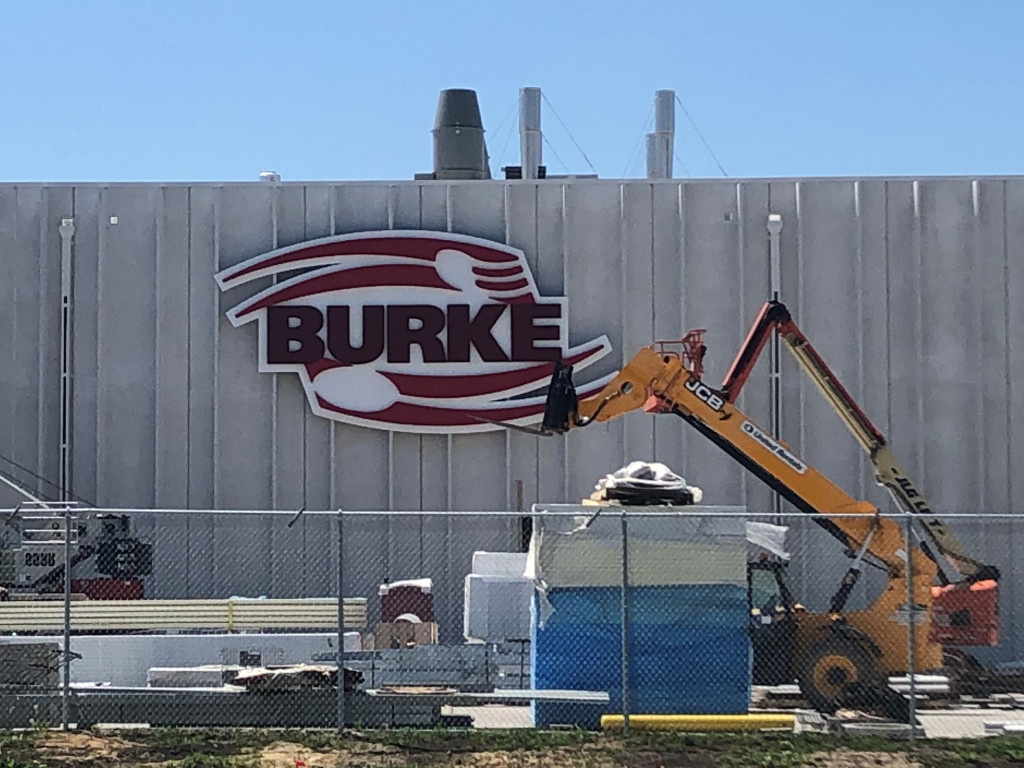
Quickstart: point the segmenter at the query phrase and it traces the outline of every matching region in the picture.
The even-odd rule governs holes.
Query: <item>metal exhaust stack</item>
[[[415,179],[490,179],[489,159],[484,138],[484,132],[476,91],[468,89],[447,89],[440,92],[433,132],[433,172],[429,174],[416,174]]]
[[[540,169],[542,165],[541,101],[541,92],[539,88],[533,87],[520,88],[519,111],[521,159],[521,178],[526,179],[535,179],[540,177]]]
[[[647,178],[651,179],[672,178],[673,172],[674,136],[675,128],[675,92],[671,90],[657,90],[655,97],[655,132],[647,135]]]

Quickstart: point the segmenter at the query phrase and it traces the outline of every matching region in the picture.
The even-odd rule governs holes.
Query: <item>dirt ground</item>
[[[867,745],[842,746],[792,738],[712,737],[659,737],[626,745],[614,736],[587,735],[575,743],[545,743],[543,734],[523,742],[512,740],[500,746],[435,734],[419,738],[414,735],[384,737],[359,734],[331,743],[332,736],[298,736],[294,742],[262,732],[255,740],[240,732],[225,737],[186,732],[156,737],[153,731],[123,732],[119,734],[44,732],[16,735],[0,733],[0,768],[112,768],[135,766],[150,768],[328,768],[339,766],[370,768],[457,766],[472,768],[756,768],[942,768],[946,766],[1024,766],[1024,741],[1019,739],[994,753],[991,740],[978,740],[975,747],[937,747],[924,742],[917,748],[889,743],[876,750]]]
[[[901,753],[893,753],[866,751],[856,751],[848,749],[838,749],[825,753],[818,753],[810,756],[806,762],[805,766],[816,768],[917,768],[922,764]]]

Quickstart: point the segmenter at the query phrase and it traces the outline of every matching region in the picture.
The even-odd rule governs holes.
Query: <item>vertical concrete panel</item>
[[[540,294],[550,296],[565,296],[565,278],[564,274],[565,252],[565,186],[546,183],[536,185],[537,195],[536,207],[537,235],[535,278]],[[537,441],[537,495],[539,503],[559,503],[567,500],[566,478],[568,473],[567,466],[567,437],[547,437]],[[567,308],[569,341],[570,346],[587,341],[586,337],[575,325],[574,305],[570,302]],[[610,357],[616,356],[618,350],[613,350]]]
[[[792,310],[799,324],[803,312],[802,215],[798,201],[798,186],[790,182],[775,182],[768,184],[743,184],[736,190],[741,214],[741,242],[743,246],[742,289],[744,299],[736,350],[745,338],[764,302],[772,298],[771,269],[771,240],[767,225],[768,214],[781,214],[782,224],[779,247],[780,271],[779,298]],[[789,527],[787,543],[795,557],[789,573],[801,601],[818,607],[831,587],[821,583],[821,552],[830,552],[834,542],[815,525],[798,517],[787,517],[782,522]],[[803,375],[795,361],[785,350],[780,350],[780,434],[776,436],[799,453],[802,437]],[[766,345],[738,401],[740,408],[767,431],[772,431],[771,368],[770,350]],[[745,472],[743,478],[745,500],[752,513],[774,510],[775,494],[761,481]],[[782,503],[782,511],[790,515],[798,512],[790,504]]]
[[[155,472],[156,336],[157,317],[155,312],[157,223],[161,200],[158,188],[151,186],[113,186],[105,189],[100,214],[101,249],[99,255],[97,324],[98,328],[98,493],[97,503],[116,506],[144,507],[153,505]]]
[[[790,309],[799,324],[804,315],[806,295],[804,288],[804,241],[800,191],[801,183],[775,182],[769,186],[769,212],[782,214],[783,226],[780,238],[780,298]],[[803,374],[792,356],[782,350],[780,365],[781,380],[780,433],[776,437],[790,446],[799,455],[803,436],[804,422],[803,418],[805,385]],[[770,405],[762,414],[754,415],[755,420],[767,428],[771,424]],[[762,364],[767,375],[769,361],[766,353]],[[767,283],[764,299],[769,298]],[[749,323],[755,318],[751,314]]]
[[[18,401],[16,389],[20,374],[18,370],[21,350],[16,346],[16,301],[20,285],[15,278],[18,263],[23,260],[18,235],[18,204],[19,188],[14,186],[0,187],[0,273],[7,277],[0,281],[0,471],[25,483],[29,479],[10,462],[14,459],[16,405]],[[4,485],[5,505],[15,506],[21,499],[20,495],[8,496]]]
[[[155,379],[152,383],[155,396],[154,470],[154,502],[157,507],[188,508],[188,419],[188,370],[190,318],[187,309],[189,282],[189,188],[185,186],[160,187],[157,204],[154,260],[155,264],[154,331]],[[184,597],[188,580],[188,559],[181,556],[188,543],[188,519],[180,515],[140,515],[133,518],[136,532],[141,535],[148,526],[154,547],[153,577],[146,582],[147,595],[156,598]]]
[[[731,350],[722,349],[713,356],[716,374],[712,381],[717,383],[723,380],[725,374],[763,303],[770,298],[770,243],[767,228],[767,216],[775,211],[769,207],[769,185],[765,183],[745,182],[735,185],[740,255],[740,267],[737,276],[735,315],[737,346]],[[769,354],[762,353],[737,401],[737,405],[755,420],[770,425],[771,402]],[[773,492],[762,482],[745,471],[742,475],[743,498],[751,513],[764,512],[772,509]]]
[[[507,437],[503,430],[484,433],[453,436],[450,443],[451,510],[504,510],[508,508],[510,482]],[[435,601],[441,633],[447,643],[462,641],[463,581],[470,568],[474,540],[507,548],[508,536],[501,535],[509,525],[509,519],[471,518],[448,518],[449,535],[448,553],[442,565],[439,558],[432,559],[431,564],[438,575],[434,577],[437,590]],[[448,229],[453,232],[506,243],[507,231],[505,185],[500,183],[448,185]]]
[[[439,485],[443,496],[447,495],[447,473],[434,471],[426,478],[423,466],[424,442],[428,443],[432,454],[447,452],[444,437],[394,433],[388,435],[390,456],[389,485],[391,490],[387,508],[402,510],[423,509],[424,487],[429,484],[437,492]],[[388,518],[383,524],[387,526],[386,551],[382,553],[385,567],[380,581],[389,581],[399,578],[417,578],[423,570],[424,544],[424,519],[403,516]],[[393,229],[419,229],[421,218],[421,191],[414,185],[403,184],[389,187],[387,202],[387,227]],[[441,531],[442,544],[447,532]],[[407,572],[408,576],[397,575]]]
[[[799,215],[796,223],[800,256],[798,313],[794,308],[794,319],[841,382],[850,392],[857,393],[861,376],[861,305],[868,299],[860,293],[860,247],[856,192],[851,182],[801,182],[796,190]],[[862,456],[858,445],[811,380],[799,367],[791,366],[799,392],[800,437],[791,444],[795,452],[856,499],[862,484],[857,474]],[[802,542],[805,585],[800,597],[823,609],[837,587],[845,565],[840,544],[820,527],[801,527],[805,532]],[[884,313],[884,296],[875,297],[877,309]],[[785,347],[782,354],[791,357]]]
[[[305,440],[305,503],[309,509],[329,509],[331,504],[331,435],[334,426],[330,421],[314,415],[306,403],[303,409]],[[333,189],[326,185],[310,185],[305,187],[305,239],[317,239],[332,235],[332,207]]]
[[[182,186],[160,188],[157,204],[155,256],[156,267],[155,288],[155,379],[151,385],[155,391],[155,478],[155,505],[162,507],[186,508],[188,503],[188,365],[190,320],[187,305],[189,285],[189,188]],[[185,525],[183,520],[174,518],[174,525]]]
[[[218,190],[211,186],[190,187],[189,252],[189,283],[188,310],[190,326],[189,355],[189,406],[188,411],[189,445],[189,506],[193,508],[211,508],[214,502],[214,408],[219,302],[218,289],[211,276],[217,269],[217,206]]]
[[[25,485],[35,493],[53,497],[56,490],[51,484],[56,478],[42,478],[39,456],[40,446],[38,424],[42,405],[40,401],[40,306],[43,299],[39,277],[39,265],[44,256],[41,231],[46,221],[43,187],[19,187],[17,193],[15,219],[17,248],[12,252],[7,275],[13,285],[13,319],[9,330],[14,354],[9,379],[11,397],[10,444],[8,459],[29,471],[17,470]]]
[[[61,239],[59,233],[60,221],[74,212],[71,187],[55,186],[46,188],[44,199],[45,206],[40,234],[41,256],[38,265],[39,295],[41,300],[38,307],[39,317],[39,397],[37,466],[39,474],[53,483],[58,483],[60,478],[61,407],[60,359],[61,317]],[[49,491],[57,498],[64,493],[64,489],[54,486]]]
[[[234,329],[224,315],[238,300],[270,285],[268,278],[259,285],[244,286],[244,290],[230,291],[220,294],[217,324],[215,436],[215,503],[218,508],[232,510],[263,509],[272,505],[275,446],[274,417],[274,375],[258,372],[257,329],[253,323]],[[268,594],[271,582],[271,521],[267,516],[221,515],[214,520],[214,584],[217,591],[245,595]],[[216,269],[222,269],[274,248],[274,186],[229,185],[219,189],[216,238],[217,256]],[[214,282],[213,272],[200,279]],[[235,575],[231,562],[243,570]]]
[[[506,233],[505,238],[506,243],[523,251],[529,268],[536,281],[538,270],[537,239],[537,184],[533,183],[504,184],[504,197]],[[505,433],[508,462],[508,497],[509,507],[515,509],[528,509],[529,505],[539,501],[538,484],[538,438],[510,430]]]
[[[889,315],[889,340],[888,349],[890,377],[888,437],[893,450],[906,470],[915,474],[920,484],[926,482],[921,446],[925,373],[922,369],[922,352],[921,303],[922,299],[920,234],[915,182],[889,181],[888,185],[887,216]]]
[[[1013,498],[1010,494],[1011,471],[1007,461],[1007,450],[1012,438],[1010,428],[1010,404],[1007,390],[1011,375],[1006,354],[1012,334],[1007,325],[1009,308],[1007,298],[1008,288],[1006,254],[1006,208],[1005,181],[986,180],[977,183],[976,262],[972,271],[976,272],[973,298],[978,308],[977,338],[973,346],[974,358],[973,365],[980,380],[981,394],[979,405],[979,440],[984,481],[979,488],[978,511],[1006,514],[1013,510]],[[1002,548],[998,542],[991,542],[993,553]]]
[[[258,373],[257,327],[253,323],[237,328],[232,327],[224,314],[239,300],[269,286],[271,280],[265,279],[257,285],[246,285],[239,289],[222,293],[219,300],[216,369],[215,503],[218,507],[228,509],[259,509],[272,503],[273,429],[273,402],[274,374]],[[273,249],[273,187],[267,186],[229,186],[220,188],[217,215],[217,270],[222,269]],[[213,282],[214,276],[210,273],[198,278]]]
[[[389,496],[394,480],[391,468],[388,433],[345,424],[334,424],[334,505],[344,509],[369,510],[385,510],[389,508]],[[357,516],[345,519],[344,577],[347,595],[375,595],[387,569],[388,533],[387,522],[384,517]],[[380,184],[342,184],[334,187],[333,212],[334,234],[388,229],[388,189]],[[327,535],[331,543],[331,577],[333,581],[337,560],[336,527],[332,524]],[[330,593],[334,595],[334,584],[331,580]]]
[[[432,578],[437,589],[435,596],[438,622],[446,642],[456,642],[460,639],[454,635],[453,614],[461,603],[457,599],[461,591],[457,575],[451,571],[451,547],[453,540],[461,536],[456,519],[435,514],[415,518],[418,529],[418,547],[415,553],[419,575]],[[443,436],[424,435],[419,455],[421,484],[420,508],[429,511],[448,510],[448,481],[450,456],[447,451],[447,442]],[[451,466],[455,483],[464,483],[467,479],[457,472],[457,466]],[[487,480],[498,486],[501,479],[496,477]],[[446,590],[444,599],[440,597],[442,586]]]
[[[922,447],[925,469],[920,481],[931,495],[934,507],[953,511],[973,511],[980,489],[977,432],[977,402],[981,378],[973,351],[978,341],[973,331],[979,311],[973,287],[977,278],[972,191],[969,181],[929,181],[920,185],[922,321],[922,359],[918,360],[919,374],[927,385],[923,389]]]
[[[332,508],[332,468],[334,464],[332,436],[335,428],[333,422],[313,414],[304,399],[303,411],[304,435],[304,501],[307,508],[313,510],[325,510]],[[331,543],[336,535],[328,519],[321,517],[303,517],[296,525],[300,526],[303,536],[304,572],[301,596],[329,596],[335,592],[332,580]],[[327,185],[309,185],[305,188],[305,239],[315,239],[332,235],[334,188]]]
[[[274,509],[298,510],[307,507],[305,481],[305,415],[308,410],[306,395],[297,375],[274,375],[273,464],[272,505]],[[305,528],[276,517],[268,520],[270,527],[270,594],[283,597],[304,595],[307,572],[311,564],[305,550]],[[273,247],[278,249],[306,240],[305,213],[305,187],[288,185],[273,188]]]
[[[659,185],[627,184],[621,187],[621,290],[623,298],[621,305],[621,356],[624,361],[629,359],[640,349],[650,344],[654,338],[654,313],[653,190]],[[642,418],[631,419],[623,424],[623,448],[620,466],[633,460],[658,461],[654,443],[654,419],[644,413]],[[681,334],[675,335],[663,338],[678,338]],[[606,471],[613,471],[617,467],[608,467]]]
[[[889,308],[887,279],[886,202],[886,182],[876,181],[855,181],[855,198],[857,203],[859,266],[858,296],[860,321],[859,351],[861,372],[856,387],[850,391],[868,417],[886,435],[889,421],[888,399],[890,375],[887,350]],[[874,503],[879,509],[888,509],[890,501],[887,491],[875,483],[873,467],[868,457],[861,451],[856,476],[846,488],[858,498]],[[861,608],[884,587],[885,575],[873,570],[863,577],[850,603],[855,608]]]
[[[564,278],[571,329],[583,339],[594,339],[606,334],[614,352],[576,376],[577,387],[602,375],[617,370],[628,354],[624,349],[622,326],[623,315],[621,198],[620,185],[577,183],[565,187],[565,251]],[[635,413],[604,423],[599,423],[567,434],[567,497],[559,501],[572,502],[589,495],[600,477],[622,466],[624,424],[649,417],[646,413]]]
[[[652,184],[651,221],[652,243],[652,285],[651,298],[653,314],[653,337],[660,339],[682,338],[686,331],[682,317],[683,293],[681,199],[685,185],[681,183],[665,184]],[[652,455],[670,467],[682,467],[685,463],[686,426],[680,419],[664,418],[651,418],[649,422],[652,428]],[[633,354],[636,350],[623,350],[623,357]]]
[[[335,504],[346,509],[387,509],[389,492],[393,479],[390,474],[389,441],[387,432],[343,424],[335,424]],[[336,234],[388,228],[388,191],[381,185],[340,185],[334,188],[334,230]],[[355,527],[369,525],[366,518],[360,518],[348,526],[353,534],[359,529]],[[374,537],[381,535],[375,520],[370,528]],[[365,482],[366,477],[383,478],[373,483]],[[349,536],[354,547],[359,541]],[[368,528],[364,533],[371,534]]]
[[[96,186],[82,186],[75,190],[75,233],[73,243],[73,296],[72,321],[74,330],[73,351],[72,422],[72,490],[75,496],[94,502],[97,497],[96,481],[98,456],[97,429],[97,388],[98,354],[97,326],[99,237],[99,216],[101,188]]]
[[[220,305],[219,291],[212,277],[218,268],[218,226],[219,188],[200,184],[190,188],[188,313],[190,321],[188,407],[189,456],[188,471],[188,504],[191,509],[210,509],[214,504],[215,397],[217,374],[217,352]],[[213,572],[213,519],[211,515],[189,516],[187,523],[188,541],[185,556],[187,565],[188,597],[197,597],[209,591]]]
[[[803,293],[801,217],[799,205],[799,184],[790,182],[772,182],[768,187],[769,213],[782,215],[783,226],[780,238],[780,299],[791,309],[798,321],[803,312]],[[798,454],[802,439],[803,383],[802,374],[794,359],[783,350],[780,356],[780,398],[779,433],[776,437],[793,448]],[[771,422],[770,379],[770,354],[764,353],[759,363],[763,384],[759,392],[752,391],[751,395],[764,393],[763,409],[754,410],[751,416],[767,429]],[[758,310],[764,300],[770,298],[770,239],[765,220],[761,220],[766,244],[765,257],[764,290],[760,301],[754,302]],[[809,546],[804,540],[805,535],[820,536],[817,526],[799,524],[792,527],[790,542],[797,550]],[[800,561],[799,575],[806,581],[810,580],[805,570],[807,563],[805,558]],[[796,509],[784,502],[782,510],[792,513]],[[747,322],[748,328],[756,316],[750,313]],[[747,489],[752,487],[754,479],[748,478]]]
[[[851,182],[838,181],[801,184],[799,191],[800,216],[797,223],[801,245],[801,273],[800,312],[793,318],[843,385],[852,393],[859,391],[862,374],[861,355],[861,316],[863,303],[872,301],[871,311],[885,313],[884,295],[867,298],[860,293],[860,253],[855,191]],[[861,451],[839,418],[808,376],[798,369],[803,428],[800,442],[791,443],[798,455],[809,457],[816,468],[849,493],[857,494],[861,485],[855,469],[860,466]]]
[[[973,400],[976,417],[973,433],[976,440],[978,469],[977,494],[969,512],[1008,513],[1011,508],[1009,492],[1010,477],[1005,454],[1010,441],[1007,387],[1008,369],[1005,351],[1008,346],[1005,260],[1004,183],[997,181],[974,181],[972,185],[973,252],[971,262],[959,268],[972,274],[970,300],[976,310],[970,319],[969,330],[972,340],[968,352],[976,388]],[[995,525],[974,524],[971,538],[959,537],[975,556],[987,563],[995,563],[1006,574],[1005,558],[1006,542],[1012,535],[1012,525],[1002,522]],[[1002,594],[1003,615],[1013,616],[1016,612],[1008,595]]]
[[[1005,381],[1005,397],[1009,406],[1009,442],[1006,458],[1009,475],[1009,495],[1014,513],[1019,516],[1014,522],[1001,552],[999,563],[1004,568],[1003,587],[1004,593],[1003,602],[1012,609],[1004,613],[1007,617],[1004,627],[1006,634],[1013,638],[1011,646],[1011,658],[1018,658],[1024,651],[1024,590],[1019,585],[1024,570],[1016,553],[1024,543],[1024,502],[1024,477],[1018,468],[1024,455],[1024,384],[1024,336],[1020,333],[1024,325],[1024,260],[1019,256],[1024,250],[1024,180],[1014,179],[1005,182],[1004,230],[1005,234],[1005,293],[1006,299],[1008,344],[1006,352],[1008,375]]]
[[[889,421],[888,395],[890,374],[888,362],[887,345],[889,326],[889,309],[887,273],[886,204],[886,183],[882,181],[857,181],[860,275],[859,294],[860,310],[860,359],[861,371],[856,388],[850,391],[870,419],[886,435]],[[884,508],[889,498],[887,492],[875,482],[873,468],[868,458],[862,454],[859,463],[860,497]]]
[[[428,482],[423,470],[424,436],[395,433],[390,436],[392,490],[389,509],[414,510],[423,508],[424,485]],[[382,579],[386,581],[419,577],[424,571],[424,518],[410,516],[395,516],[388,519],[388,551],[384,553],[386,569]],[[415,185],[401,184],[388,187],[387,227],[393,229],[420,229],[420,191]],[[430,436],[425,439],[433,444],[434,449],[447,450],[442,437]],[[432,483],[446,485],[446,474],[436,474],[428,480]]]
[[[683,324],[685,328],[706,328],[705,342],[709,350],[706,359],[706,379],[713,382],[720,381],[740,342],[735,305],[727,297],[735,295],[736,282],[740,269],[737,201],[734,188],[730,183],[687,187],[683,199]],[[742,503],[742,468],[713,444],[691,430],[686,439],[685,465],[675,469],[705,491],[704,503],[713,505]]]
[[[435,586],[435,617],[447,635],[450,607],[442,596],[440,586],[450,587],[450,547],[453,534],[451,520],[446,516],[428,516],[393,520],[391,526],[414,525],[415,547],[406,557],[407,563],[396,557],[396,568],[415,567],[414,576],[433,579]],[[416,448],[418,487],[417,508],[427,510],[448,510],[451,500],[449,438],[442,435],[419,435]],[[406,185],[395,186],[392,191],[392,225],[396,228],[448,230],[448,209],[444,187],[433,187],[428,191],[417,185]]]
[[[454,435],[451,440],[451,471],[453,475],[452,509],[502,510],[507,508],[508,479],[507,474],[506,439],[503,429],[491,432],[468,435]],[[506,236],[504,185],[486,183],[481,185],[451,185],[447,187],[448,213],[448,229],[454,233],[484,238],[503,243]],[[487,482],[465,483],[460,478],[487,477]],[[428,212],[425,206],[421,216],[425,223],[428,219]]]

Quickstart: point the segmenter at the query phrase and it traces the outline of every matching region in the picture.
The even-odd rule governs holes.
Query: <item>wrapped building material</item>
[[[716,517],[654,512],[645,506],[642,517],[627,517],[629,698],[631,711],[649,714],[739,714],[748,711],[751,662],[746,589],[747,529],[742,517]],[[622,512],[629,508],[603,507],[587,518],[536,514],[527,570],[536,587],[531,616],[531,676],[534,689],[607,690],[611,701],[602,705],[536,701],[532,706],[535,727],[562,723],[596,730],[601,715],[622,711]]]
[[[472,573],[477,575],[492,576],[515,577],[519,578],[524,576],[527,562],[527,553],[513,552],[498,552],[476,551],[472,557]]]
[[[647,505],[682,505],[699,504],[703,496],[701,489],[687,484],[684,478],[670,470],[666,465],[656,462],[635,461],[600,479],[597,484],[595,493],[589,498],[596,501],[614,501],[620,504],[640,506]]]
[[[517,577],[469,574],[465,578],[464,613],[464,636],[467,640],[496,643],[530,638],[530,604],[533,593],[533,583],[525,577]]]

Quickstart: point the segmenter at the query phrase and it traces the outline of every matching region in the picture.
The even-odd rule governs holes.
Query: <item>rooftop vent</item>
[[[433,173],[415,174],[417,180],[442,179],[490,179],[489,159],[484,138],[484,132],[476,91],[468,89],[447,89],[440,92],[433,132]]]

